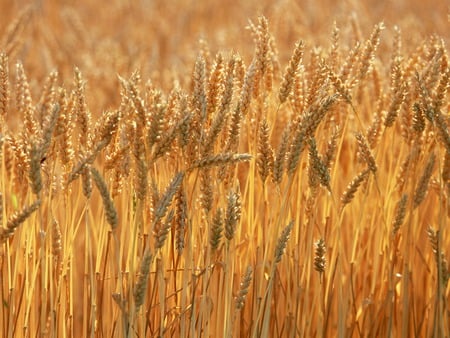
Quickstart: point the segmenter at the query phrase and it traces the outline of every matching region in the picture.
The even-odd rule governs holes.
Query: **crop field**
[[[450,4],[444,0],[377,1],[287,0],[196,0],[24,1],[0,0],[0,337],[450,337],[450,114],[449,85]]]

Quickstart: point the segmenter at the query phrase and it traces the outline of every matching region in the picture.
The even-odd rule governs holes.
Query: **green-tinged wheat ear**
[[[234,72],[236,57],[233,57],[228,63],[226,71],[224,87],[220,105],[213,119],[210,127],[207,134],[203,147],[203,152],[205,155],[211,153],[214,148],[214,143],[219,135],[225,124],[228,114],[229,107],[232,99],[234,79]]]
[[[240,220],[241,214],[241,199],[239,190],[235,191],[230,191],[228,198],[227,210],[226,211],[224,229],[225,227],[225,236],[230,242],[233,238],[236,230],[236,227]]]
[[[174,126],[167,132],[162,136],[160,140],[155,147],[153,153],[153,161],[164,155],[171,150],[173,144],[179,132],[179,129],[184,127],[189,121],[191,117],[190,114],[185,114],[180,120],[176,122]]]
[[[81,173],[82,177],[82,185],[83,195],[89,200],[92,194],[92,182],[91,177],[90,166],[88,165],[83,168]]]
[[[51,143],[52,134],[53,134],[55,130],[56,124],[58,120],[60,112],[60,107],[58,103],[56,103],[53,107],[52,111],[51,112],[44,122],[43,134],[43,138],[41,142],[41,153],[43,157],[46,153],[47,153]]]
[[[180,147],[184,149],[188,144],[190,139],[190,129],[191,121],[193,116],[192,113],[188,112],[187,109],[187,103],[188,99],[184,94],[180,99],[180,105],[179,109],[182,113],[183,115],[182,119],[182,123],[179,125],[177,139]]]
[[[4,243],[10,236],[12,236],[16,228],[24,222],[27,218],[31,216],[32,213],[38,209],[41,204],[41,200],[37,200],[32,204],[24,208],[20,211],[15,212],[8,220],[5,228],[0,228],[0,244]]]
[[[193,85],[193,97],[192,102],[194,109],[200,114],[202,121],[206,116],[206,63],[205,58],[201,55],[199,55],[196,60],[192,77]]]
[[[325,271],[326,265],[326,256],[325,258],[326,253],[326,249],[325,242],[323,238],[321,238],[313,244],[315,244],[314,269],[320,273],[321,276]]]
[[[182,183],[175,197],[175,219],[174,219],[176,231],[176,244],[177,251],[180,255],[184,249],[185,243],[185,236],[188,219],[188,209],[186,196],[184,188]]]
[[[252,92],[253,94],[257,66],[256,66],[254,61],[247,70],[245,74],[244,81],[241,91],[236,111],[245,116],[249,108],[251,102]]]
[[[366,169],[358,174],[349,184],[343,194],[341,198],[341,201],[343,206],[349,203],[353,200],[355,194],[359,187],[367,178],[370,172],[370,169]]]
[[[81,158],[77,163],[72,169],[73,170],[68,174],[67,184],[69,184],[79,177],[83,172],[84,168],[89,165],[92,165],[100,151],[106,146],[105,142],[100,141],[100,142],[95,145],[91,150],[81,157]]]
[[[329,191],[331,191],[331,187],[330,184],[331,178],[327,167],[322,160],[318,153],[316,142],[314,138],[309,138],[309,153],[310,163],[311,179],[316,175],[319,183],[323,186]]]
[[[180,172],[175,175],[163,194],[161,198],[159,198],[155,210],[155,216],[154,220],[155,224],[161,220],[165,215],[170,204],[174,196],[177,192],[181,185],[184,177],[184,172]]]
[[[305,147],[306,141],[306,132],[302,129],[297,129],[294,137],[293,141],[289,147],[289,150],[287,160],[287,172],[291,177],[297,169],[300,158],[300,156],[303,151]]]
[[[394,236],[398,231],[403,223],[406,215],[406,210],[408,198],[408,194],[403,194],[401,198],[397,204],[395,210],[396,210],[395,215],[395,217],[392,223],[392,232]]]
[[[439,259],[440,261],[440,270],[442,282],[445,288],[450,278],[450,273],[447,260],[444,254],[441,250],[441,244],[439,238],[439,231],[434,230],[430,225],[427,230],[428,237],[430,241],[435,258],[435,260],[438,270],[439,268]]]
[[[92,177],[99,191],[103,201],[107,221],[110,225],[112,230],[116,228],[118,224],[118,219],[117,212],[112,199],[110,195],[109,191],[103,178],[100,173],[96,169],[92,167],[90,171],[92,173]]]
[[[417,208],[421,203],[424,199],[427,191],[428,190],[428,186],[434,167],[436,157],[434,153],[431,153],[422,175],[417,185],[414,196],[413,201],[414,208]]]
[[[330,95],[320,99],[314,104],[314,107],[306,112],[302,119],[302,127],[305,131],[308,136],[313,136],[320,123],[331,109],[338,99],[338,95],[336,94],[334,95]]]
[[[282,133],[280,143],[275,154],[273,169],[273,177],[272,179],[274,183],[279,184],[281,182],[284,170],[286,160],[286,156],[288,148],[288,144],[290,137],[290,127],[288,124],[285,128]]]
[[[436,124],[438,131],[439,137],[447,152],[450,152],[450,132],[448,127],[447,120],[443,113],[440,111],[436,111],[435,114],[435,118]]]
[[[209,214],[210,210],[211,211],[214,199],[213,183],[211,179],[211,170],[210,170],[206,168],[200,171],[200,193],[201,191],[200,202],[202,207],[205,212],[205,214]]]
[[[155,247],[156,249],[160,249],[163,247],[168,235],[170,230],[172,226],[172,222],[174,217],[174,211],[170,210],[163,224],[160,221],[158,225],[156,226],[160,228],[156,230],[155,241]]]
[[[33,193],[38,195],[42,188],[41,165],[42,154],[41,149],[36,142],[32,141],[30,145],[29,155],[30,161],[29,178]]]
[[[147,194],[147,187],[148,183],[147,174],[147,167],[146,163],[142,157],[138,157],[140,158],[135,158],[136,163],[135,182],[136,197],[141,200],[144,200]]]
[[[294,221],[291,221],[283,230],[278,240],[275,250],[274,259],[275,257],[275,264],[278,264],[281,260],[283,254],[287,245],[288,239],[289,241],[290,234],[294,224]]]
[[[249,161],[252,157],[252,155],[244,153],[245,154],[225,153],[220,154],[212,155],[194,161],[192,165],[188,170],[192,170],[198,168],[205,168],[215,166],[220,166],[229,164],[233,164],[239,162]]]
[[[294,131],[293,140],[290,146],[287,162],[287,171],[289,175],[292,175],[295,171],[298,165],[301,153],[303,152],[308,137],[313,136],[318,126],[336,100],[337,100],[337,94],[318,99],[312,106],[311,105],[308,109],[300,118],[300,120],[295,127]]]
[[[223,212],[221,208],[218,208],[215,213],[212,220],[210,228],[210,234],[209,243],[211,247],[211,250],[214,251],[218,249],[221,240],[223,235],[222,234],[224,229],[223,220],[223,215],[222,217]]]
[[[252,278],[253,271],[251,266],[248,266],[246,270],[246,271],[242,277],[238,294],[236,298],[235,305],[237,310],[241,310],[243,308],[247,294],[248,294]]]
[[[152,261],[152,254],[147,250],[146,250],[142,259],[138,278],[136,283],[134,287],[133,297],[134,297],[135,308],[138,309],[143,305],[147,288],[149,277],[150,270],[150,266]]]

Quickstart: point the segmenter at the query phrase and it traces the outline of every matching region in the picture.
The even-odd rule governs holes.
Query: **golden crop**
[[[450,333],[449,280],[450,230],[450,119],[448,46],[450,26],[449,5],[443,0],[389,1],[187,1],[11,1],[0,1],[0,298],[0,337],[448,337]]]

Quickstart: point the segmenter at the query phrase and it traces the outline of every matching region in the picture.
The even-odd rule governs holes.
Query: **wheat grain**
[[[286,155],[288,148],[288,144],[290,136],[290,127],[288,124],[285,128],[282,133],[280,143],[276,152],[274,161],[273,170],[273,182],[277,184],[281,182],[285,164],[286,160]]]
[[[107,221],[110,225],[112,230],[116,229],[118,222],[118,217],[116,209],[110,195],[109,191],[103,178],[96,168],[91,167],[90,171],[92,174],[93,179],[99,191],[102,198],[105,209],[105,212]]]
[[[434,230],[430,225],[427,230],[427,234],[430,241],[435,258],[435,260],[437,267],[440,271],[442,282],[444,287],[446,286],[450,278],[450,273],[447,261],[444,254],[441,250],[441,246],[439,238],[439,231]],[[439,261],[441,266],[439,268]]]
[[[13,235],[17,227],[21,225],[27,219],[31,216],[31,214],[39,208],[41,204],[41,200],[37,200],[32,204],[24,208],[20,211],[15,212],[12,216],[9,217],[7,221],[6,228],[1,228],[0,239],[0,244],[5,243],[7,239]]]
[[[156,101],[156,102],[153,108],[147,135],[147,146],[150,150],[154,144],[159,141],[162,135],[166,111],[166,105],[160,102]],[[139,128],[143,128],[145,126],[138,125]]]
[[[206,116],[209,117],[214,113],[223,94],[221,93],[223,92],[222,79],[224,75],[224,60],[222,54],[218,53],[216,56],[212,71],[209,78],[206,93],[207,91],[206,100]]]
[[[185,236],[188,220],[188,209],[186,197],[183,185],[181,185],[175,197],[176,198],[175,209],[175,215],[174,219],[176,231],[176,246],[178,254],[181,254],[185,245]]]
[[[205,168],[215,166],[219,166],[228,164],[232,164],[238,162],[243,162],[248,161],[253,157],[249,154],[245,154],[223,153],[225,154],[220,154],[208,156],[209,157],[199,159],[193,162],[193,163],[189,170],[192,170],[198,168]]]
[[[85,96],[85,89],[86,83],[82,76],[81,71],[77,68],[75,68],[74,73],[75,73],[74,86],[75,88],[73,93],[75,100],[74,113],[76,117],[80,130],[79,135],[79,143],[81,147],[82,151],[86,152],[91,146],[91,127],[92,119],[91,114],[87,107]]]
[[[270,144],[269,139],[269,126],[265,118],[260,124],[259,128],[258,149],[257,161],[258,171],[262,181],[265,182],[267,178],[273,170],[274,160],[273,150]]]
[[[286,68],[282,83],[281,83],[278,97],[280,102],[281,103],[285,102],[289,95],[290,94],[296,73],[303,57],[304,49],[304,44],[302,40],[296,43],[293,55],[292,56],[287,67]],[[297,96],[296,99],[300,99]]]
[[[331,36],[331,45],[329,53],[328,62],[329,65],[332,70],[336,70],[337,64],[340,59],[339,47],[340,43],[339,44],[340,36],[340,30],[337,25],[336,21],[334,21],[333,24]]]
[[[147,249],[143,255],[140,267],[139,275],[135,285],[133,295],[135,308],[138,309],[143,305],[147,288],[150,270],[150,265],[152,261],[152,255]]]
[[[211,223],[210,230],[209,243],[212,251],[214,251],[218,249],[222,237],[222,233],[224,228],[223,221],[223,215],[222,217],[223,212],[221,208],[218,208],[215,213]]]
[[[56,71],[52,71],[47,77],[44,84],[41,96],[37,105],[39,107],[38,110],[39,117],[38,119],[41,126],[44,126],[45,121],[45,117],[49,114],[51,115],[52,108],[56,102],[56,89],[55,87],[58,76],[58,74]]]
[[[346,189],[342,195],[341,200],[342,204],[345,205],[351,202],[353,199],[356,192],[362,183],[367,179],[369,174],[371,170],[370,169],[366,169],[358,174],[348,185]]]
[[[406,214],[406,210],[408,198],[408,194],[403,194],[396,206],[395,209],[396,210],[394,219],[392,223],[392,232],[394,236],[399,230],[404,221]]]
[[[59,101],[60,113],[59,113],[55,128],[54,135],[57,140],[58,146],[58,153],[60,156],[62,164],[67,166],[71,164],[73,160],[74,156],[74,150],[71,137],[72,131],[73,126],[70,117],[66,95],[66,91],[60,88],[59,95]]]
[[[200,191],[201,193],[200,198],[200,202],[202,207],[205,212],[205,214],[209,214],[212,208],[214,197],[213,185],[211,179],[211,172],[212,171],[207,168],[203,168],[200,172]]]
[[[8,109],[10,98],[9,70],[8,65],[8,56],[4,53],[0,53],[0,117],[4,120],[6,116]]]
[[[413,202],[414,208],[417,208],[421,203],[424,199],[428,188],[428,184],[431,177],[435,162],[435,154],[431,153],[428,159],[427,163],[418,183],[416,187],[415,193],[414,195]]]
[[[35,111],[32,103],[32,99],[31,95],[30,86],[22,63],[16,63],[16,105],[19,113],[23,114],[24,118],[25,130],[26,134],[24,135],[27,142],[33,137],[38,137],[38,124],[35,118]]]
[[[29,153],[30,163],[29,161],[30,166],[29,173],[29,178],[33,193],[38,196],[42,188],[41,167],[40,169],[42,155],[41,148],[37,146],[37,142],[32,142],[30,146]]]
[[[337,143],[339,137],[341,137],[342,132],[342,128],[336,127],[331,136],[329,142],[328,140],[327,147],[325,153],[323,157],[323,163],[326,168],[330,169],[332,164],[334,161],[336,157]]]
[[[237,310],[241,310],[243,308],[247,294],[248,294],[251,281],[252,281],[252,277],[253,269],[249,266],[248,266],[241,280],[240,287],[235,303],[235,307]]]
[[[354,135],[357,140],[359,151],[361,155],[362,158],[368,166],[371,172],[375,174],[377,171],[378,167],[375,161],[375,159],[367,143],[367,141],[363,134],[359,132],[358,132]]]
[[[387,127],[391,127],[395,120],[401,107],[401,105],[404,101],[406,96],[406,87],[404,84],[404,77],[403,73],[401,69],[401,62],[400,58],[397,58],[393,67],[393,74],[391,75],[392,79],[392,85],[391,89],[392,93],[392,99],[384,124]]]
[[[329,191],[331,191],[330,183],[331,179],[329,172],[327,167],[320,157],[317,149],[316,142],[314,138],[310,138],[308,141],[309,147],[309,169],[310,171],[309,176],[310,180],[309,180],[311,188],[315,188],[319,183],[323,186]]]
[[[224,224],[225,234],[226,239],[230,241],[233,239],[236,229],[236,227],[240,220],[241,214],[241,199],[239,191],[230,191],[228,195],[227,202],[227,207]]]
[[[173,178],[170,183],[167,187],[164,193],[161,198],[157,198],[158,202],[155,209],[154,222],[156,223],[160,221],[164,217],[171,202],[174,196],[180,187],[184,177],[184,172],[178,172]]]
[[[294,221],[291,221],[283,230],[278,239],[278,241],[275,250],[275,254],[274,261],[276,265],[280,262],[286,248],[294,223]]]
[[[371,34],[370,38],[366,41],[362,55],[360,61],[360,66],[358,76],[359,74],[359,79],[363,79],[366,75],[368,73],[369,69],[373,62],[374,54],[378,47],[380,42],[380,35],[382,31],[383,31],[385,27],[383,22],[376,24]]]
[[[194,70],[192,78],[193,84],[193,100],[192,104],[194,108],[200,115],[203,121],[206,117],[206,95],[205,91],[206,83],[206,64],[205,59],[199,54],[195,63]]]
[[[325,255],[326,253],[326,249],[325,242],[323,238],[320,238],[319,240],[314,243],[315,247],[314,265],[314,269],[320,273],[321,276],[324,272],[326,267],[326,259]]]
[[[160,249],[163,247],[168,235],[171,228],[174,215],[174,211],[170,210],[166,217],[164,224],[158,224],[157,222],[157,228],[155,236],[155,249]]]

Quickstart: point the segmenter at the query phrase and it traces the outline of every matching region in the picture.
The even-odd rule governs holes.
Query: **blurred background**
[[[57,69],[63,82],[73,78],[73,67],[78,66],[88,82],[95,82],[99,90],[95,99],[102,109],[118,102],[114,95],[118,85],[117,74],[127,76],[138,68],[144,78],[149,78],[163,89],[173,88],[174,82],[183,85],[183,75],[190,76],[195,58],[200,51],[212,54],[238,52],[248,65],[253,55],[254,47],[251,30],[246,29],[252,21],[256,22],[259,14],[269,18],[270,30],[279,53],[280,63],[285,65],[296,41],[302,38],[308,46],[329,46],[334,21],[340,31],[342,53],[351,48],[358,33],[366,39],[377,22],[384,21],[387,28],[381,38],[380,54],[383,59],[383,48],[390,47],[393,29],[396,24],[402,29],[404,46],[417,46],[423,40],[434,34],[440,35],[448,43],[450,29],[449,16],[449,2],[445,0],[406,0],[386,1],[374,0],[356,1],[308,0],[248,1],[226,0],[217,1],[197,0],[179,0],[175,1],[153,0],[129,1],[120,0],[100,1],[84,0],[58,1],[54,0],[28,1],[1,0],[0,5],[0,50],[8,54],[10,63],[22,62],[29,77],[40,82],[53,70]]]

